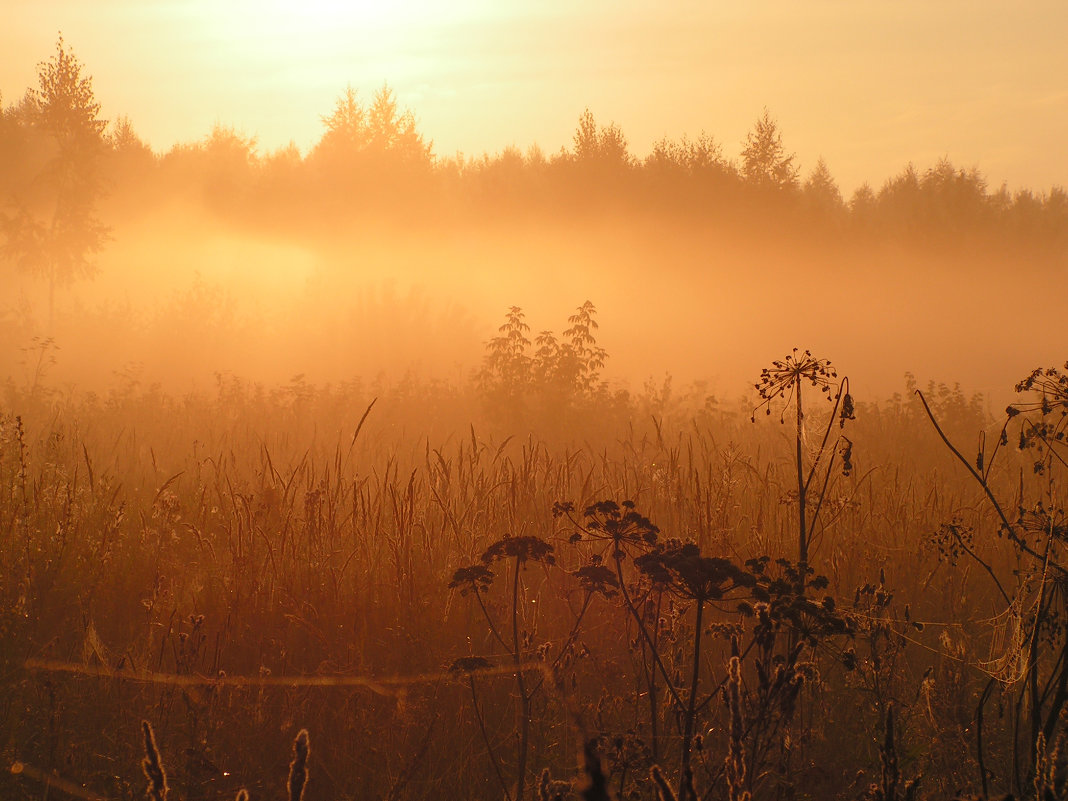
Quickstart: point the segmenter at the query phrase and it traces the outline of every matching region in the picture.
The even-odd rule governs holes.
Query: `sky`
[[[322,119],[350,84],[367,101],[384,82],[394,89],[401,107],[411,108],[437,156],[474,155],[536,144],[549,154],[569,145],[580,114],[588,107],[599,122],[619,124],[636,156],[645,156],[658,138],[708,133],[723,144],[724,155],[737,157],[746,134],[766,106],[806,175],[822,155],[846,193],[867,180],[876,188],[911,162],[921,170],[945,156],[961,167],[979,167],[993,187],[1046,189],[1068,183],[1068,3],[991,0],[767,0],[654,3],[631,0],[521,0],[402,0],[366,2],[211,0],[0,0],[0,92],[7,105],[36,83],[36,65],[52,55],[59,32],[91,75],[104,118],[128,115],[136,131],[158,151],[205,137],[217,122],[256,138],[261,154],[294,143],[305,152],[322,135]]]

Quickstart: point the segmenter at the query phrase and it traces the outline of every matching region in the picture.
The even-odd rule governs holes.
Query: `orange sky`
[[[165,0],[0,0],[0,91],[6,105],[36,82],[35,64],[51,55],[58,30],[92,74],[105,117],[128,114],[138,132],[158,150],[200,138],[218,121],[258,137],[261,153],[293,141],[304,150],[317,140],[335,98],[351,83],[365,100],[385,81],[395,89],[401,105],[411,108],[438,155],[469,154],[537,143],[549,153],[569,144],[579,114],[588,106],[600,122],[617,121],[640,157],[656,138],[709,131],[734,158],[747,131],[766,105],[780,122],[788,148],[796,152],[805,174],[822,154],[847,192],[866,179],[877,185],[911,160],[922,169],[945,155],[961,166],[979,166],[993,184],[1042,189],[1068,185],[1068,7],[1063,1],[1008,3],[985,0],[771,0],[656,3],[619,0],[508,2],[504,0],[396,0],[392,2]]]

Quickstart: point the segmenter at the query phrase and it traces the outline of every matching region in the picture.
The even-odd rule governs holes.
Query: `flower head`
[[[542,562],[549,565],[555,564],[553,553],[554,547],[537,536],[506,537],[494,543],[482,554],[481,561],[486,565],[505,558],[516,558],[519,562],[534,561]]]
[[[606,598],[610,598],[617,594],[619,582],[614,572],[606,566],[598,564],[590,564],[582,567],[572,573],[579,581],[584,590],[591,593],[600,593]]]
[[[753,574],[740,568],[726,558],[702,556],[698,547],[692,543],[676,547],[657,549],[636,559],[635,564],[656,584],[663,585],[680,596],[702,601],[718,601],[737,587],[754,587],[757,579]]]
[[[656,544],[660,529],[645,516],[636,511],[634,502],[627,500],[619,504],[609,499],[586,507],[584,511],[587,535],[590,539],[606,541],[613,545],[617,554],[621,556],[629,548],[644,550]]]
[[[781,397],[785,402],[780,420],[785,421],[785,411],[790,405],[795,395],[805,383],[818,388],[830,399],[832,387],[836,387],[837,372],[829,360],[816,359],[809,350],[801,352],[796,348],[783,359],[774,361],[771,367],[763,370],[758,383],[754,385],[760,396],[761,400],[754,409],[752,420],[761,408],[765,408],[769,416],[771,412],[771,404]],[[849,406],[853,407],[851,397]]]
[[[460,568],[455,571],[452,581],[448,585],[450,589],[460,588],[462,596],[472,592],[477,593],[486,591],[492,582],[494,577],[493,572],[483,565],[477,564]]]

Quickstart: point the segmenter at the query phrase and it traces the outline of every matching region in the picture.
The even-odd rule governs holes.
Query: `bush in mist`
[[[487,343],[482,368],[477,377],[478,387],[490,412],[518,425],[537,419],[544,421],[553,418],[564,425],[568,415],[607,401],[608,390],[599,374],[608,357],[607,351],[597,343],[595,332],[598,328],[593,302],[585,301],[568,319],[568,326],[559,337],[551,330],[542,330],[531,342],[529,325],[521,308],[511,307],[497,335]]]

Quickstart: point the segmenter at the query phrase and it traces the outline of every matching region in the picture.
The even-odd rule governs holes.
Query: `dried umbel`
[[[773,361],[771,367],[763,369],[759,381],[754,387],[759,393],[761,400],[754,409],[752,420],[761,408],[765,408],[768,415],[772,414],[771,405],[777,398],[785,401],[780,417],[781,421],[785,422],[786,411],[794,400],[796,395],[806,383],[817,388],[830,398],[832,389],[837,387],[837,372],[829,360],[817,359],[808,349],[801,354],[795,347],[792,352],[783,359]],[[849,397],[842,409],[843,413],[853,414],[853,401]]]
[[[589,593],[599,593],[606,599],[614,596],[618,593],[619,581],[615,573],[608,567],[598,564],[584,566],[572,572],[573,576],[578,579],[583,589]]]
[[[521,564],[530,561],[541,562],[548,565],[556,564],[553,554],[554,546],[535,536],[530,535],[516,537],[507,536],[491,545],[482,555],[481,561],[487,565],[495,561],[510,558],[516,558]]]
[[[704,602],[721,600],[737,588],[755,588],[756,578],[752,573],[733,564],[730,560],[720,557],[708,557],[702,555],[697,545],[689,543],[677,547],[658,549],[635,559],[635,565],[655,583],[682,597]]]
[[[1017,384],[1016,391],[1030,396],[1009,406],[1006,410],[1008,420],[1017,419],[1019,424],[1019,450],[1033,450],[1036,455],[1034,463],[1034,473],[1043,474],[1055,463],[1066,465],[1068,453],[1068,373],[1062,373],[1056,368],[1035,369],[1026,379]],[[1006,430],[1002,429],[1002,445],[1007,442]],[[1064,368],[1068,372],[1068,362]]]
[[[477,564],[460,568],[456,570],[451,581],[448,586],[451,589],[459,588],[462,596],[472,593],[486,592],[493,581],[494,576],[493,572],[483,565]]]
[[[572,542],[582,539],[610,544],[612,558],[623,558],[628,551],[643,552],[657,543],[660,530],[648,518],[637,511],[634,501],[624,500],[621,504],[611,500],[605,500],[586,507],[583,512],[584,523],[576,521],[574,504],[567,502],[554,504],[553,517],[567,517],[581,530],[572,536]]]
[[[538,787],[538,797],[539,801],[566,801],[575,797],[574,788],[570,782],[552,779],[549,769],[545,768],[540,775]]]

